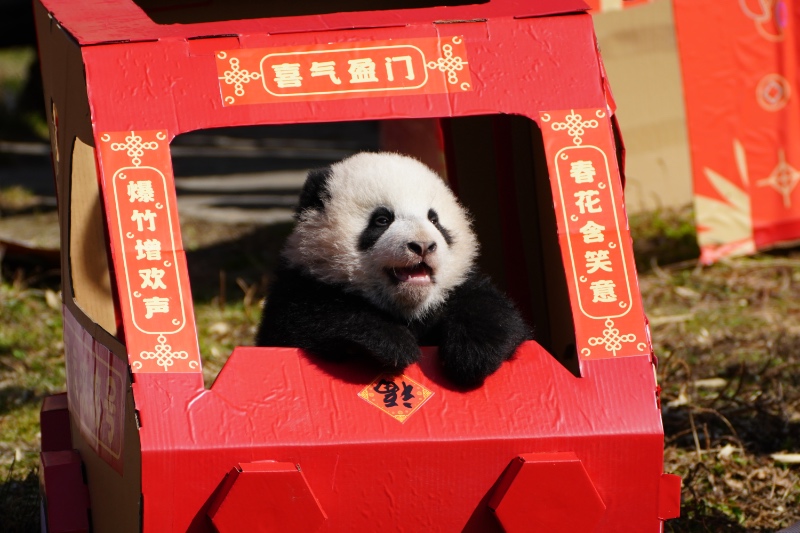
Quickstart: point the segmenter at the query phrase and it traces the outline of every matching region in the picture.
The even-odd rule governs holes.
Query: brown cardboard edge
[[[53,124],[53,104],[58,113],[58,132],[51,130],[60,157],[55,165],[61,239],[62,243],[70,243],[70,206],[73,139],[78,139],[90,146],[93,135],[81,50],[74,39],[58,24],[54,21],[45,7],[38,1],[33,5],[42,67],[46,111],[49,124]],[[141,478],[141,446],[136,425],[134,401],[129,374],[126,379],[125,419],[123,452],[124,476],[120,474],[104,461],[81,436],[74,412],[70,414],[73,447],[78,450],[86,468],[92,512],[93,531],[98,532],[138,532],[140,528]],[[63,298],[65,307],[94,338],[127,363],[127,356],[124,344],[92,320],[75,302],[71,278],[70,251],[68,247],[61,256]]]

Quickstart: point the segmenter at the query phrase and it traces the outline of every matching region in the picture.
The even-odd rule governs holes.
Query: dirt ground
[[[665,433],[665,469],[683,476],[682,518],[668,523],[668,531],[772,531],[800,520],[800,477],[797,464],[800,441],[800,345],[798,337],[800,333],[800,254],[794,253],[738,259],[706,269],[688,264],[652,270],[641,277],[643,295],[659,360],[659,380],[662,387],[662,409]]]

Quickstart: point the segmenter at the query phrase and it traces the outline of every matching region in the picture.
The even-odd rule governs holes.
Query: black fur
[[[331,167],[310,170],[299,197],[299,203],[297,207],[297,215],[308,209],[323,210],[325,201],[330,198],[330,194],[328,190],[328,182],[331,176]]]
[[[431,222],[437,229],[442,235],[445,241],[448,246],[452,245],[453,241],[451,233],[445,228],[441,224],[439,220],[438,215],[434,209],[430,209],[428,213],[428,218]]]
[[[369,224],[360,235],[358,243],[358,250],[363,252],[370,249],[376,244],[380,237],[390,226],[394,220],[394,215],[387,207],[378,207],[371,213]]]
[[[444,374],[458,386],[471,388],[478,386],[505,361],[510,358],[523,341],[531,338],[531,332],[510,300],[493,286],[488,279],[474,276],[452,291],[445,305],[424,320],[409,323],[378,308],[360,295],[347,291],[343,286],[324,283],[284,263],[276,272],[276,278],[263,313],[256,340],[258,346],[284,346],[299,347],[328,360],[344,360],[366,356],[378,361],[387,370],[397,372],[420,358],[419,345],[439,346],[439,354]]]

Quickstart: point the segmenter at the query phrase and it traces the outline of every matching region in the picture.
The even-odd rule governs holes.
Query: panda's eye
[[[438,223],[438,215],[432,208],[428,213],[428,218],[430,222],[434,225]]]
[[[380,207],[374,211],[370,219],[370,225],[374,227],[379,227],[384,228],[389,226],[394,221],[394,217],[392,212],[388,209],[384,207]]]

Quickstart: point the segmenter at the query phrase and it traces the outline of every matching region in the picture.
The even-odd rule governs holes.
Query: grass
[[[30,66],[36,60],[36,50],[30,47],[14,47],[10,48],[0,49],[0,90],[8,91],[13,96],[18,94],[24,87],[26,83]]]
[[[41,289],[27,287],[18,281],[0,284],[0,392],[0,464],[12,469],[13,473],[25,474],[38,463],[38,409],[43,397],[63,390],[65,385],[61,312],[59,297],[51,288]]]
[[[699,257],[699,251],[691,206],[687,206],[681,209],[662,209],[630,215],[630,226],[635,232],[634,246],[636,266],[639,271],[648,271],[653,264],[671,264],[685,260]]]
[[[666,439],[666,470],[680,474],[684,480],[682,518],[668,523],[667,531],[772,531],[800,520],[800,473],[795,463],[779,458],[779,452],[800,452],[800,254],[796,252],[734,259],[705,269],[691,264],[655,269],[641,278],[644,302],[650,318],[656,351],[660,358],[659,379],[662,386],[662,410]]]
[[[65,387],[61,313],[59,298],[52,287],[29,287],[21,274],[14,278],[0,282],[0,484],[0,515],[3,519],[5,531],[38,531],[39,512],[37,475],[39,458],[39,411],[42,399],[47,395],[63,391]]]
[[[13,48],[0,49],[0,139],[9,139],[27,141],[48,141],[49,135],[48,125],[39,109],[43,104],[39,86],[34,87],[27,85],[32,68],[39,68],[34,62],[36,58],[36,50],[31,47],[17,47]]]
[[[27,189],[21,186],[11,186],[0,188],[0,214],[4,213],[13,213],[29,209],[37,204],[37,197]]]

